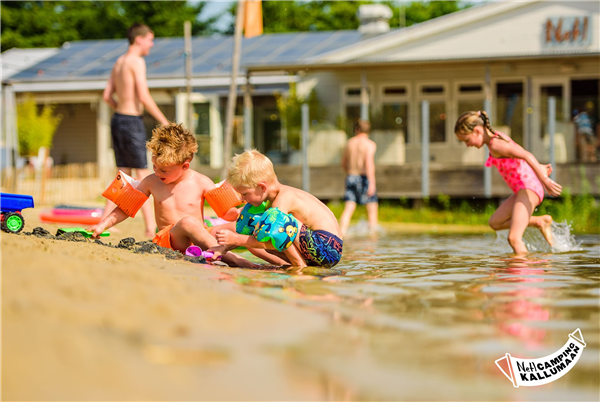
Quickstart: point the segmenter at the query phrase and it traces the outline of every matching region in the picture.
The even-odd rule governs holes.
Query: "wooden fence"
[[[110,177],[105,175],[99,175],[97,163],[86,163],[84,164],[75,164],[59,165],[43,170],[37,170],[30,166],[17,169],[9,168],[2,169],[1,180],[1,188],[3,192],[32,195],[37,205],[50,205],[66,203],[70,204],[98,200],[107,184],[101,177]]]

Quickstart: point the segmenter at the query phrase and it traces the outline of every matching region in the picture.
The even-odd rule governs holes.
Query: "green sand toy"
[[[61,228],[57,230],[56,236],[59,236],[66,233],[71,233],[76,232],[81,233],[84,237],[89,238],[92,236],[92,232],[86,230],[82,228]],[[111,236],[109,232],[105,231],[100,236],[100,237],[104,237]]]

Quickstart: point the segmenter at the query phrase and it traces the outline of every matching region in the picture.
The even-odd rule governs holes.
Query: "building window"
[[[429,115],[430,119],[429,124],[429,134],[430,142],[446,142],[446,121],[447,117],[446,106],[446,101],[429,101]],[[419,124],[421,124],[421,113],[419,113],[420,117]]]
[[[512,139],[519,144],[523,145],[524,120],[523,103],[523,82],[514,82],[512,83],[498,83],[496,86],[496,110],[495,121],[492,122],[492,127],[499,126],[506,126],[510,127],[510,134]]]
[[[384,88],[384,95],[405,95],[407,92],[406,87],[388,87]]]
[[[361,115],[361,104],[357,105],[346,105],[346,125],[345,130],[348,135],[354,135],[354,127]]]
[[[405,132],[405,141],[408,141],[408,103],[393,102],[384,104],[382,108],[382,116],[381,129],[388,130],[397,130]]]
[[[465,84],[459,86],[459,93],[462,94],[477,94],[482,93],[482,85],[478,84]]]
[[[463,113],[469,111],[480,111],[484,110],[484,100],[482,99],[480,100],[459,100],[458,103],[458,115],[457,117],[461,115]]]
[[[453,117],[454,119],[466,112],[471,111],[479,111],[484,110],[484,102],[483,83],[459,83],[456,88],[457,89],[456,93],[457,103],[456,116]]]
[[[540,132],[542,139],[547,132],[548,126],[548,115],[549,111],[548,106],[548,98],[553,96],[556,100],[555,108],[555,113],[556,121],[563,121],[563,89],[562,85],[546,85],[541,87],[541,98],[540,96],[542,116],[541,120],[542,126]]]
[[[374,129],[389,130],[398,131],[403,133],[405,144],[409,141],[408,119],[409,101],[408,90],[407,86],[400,85],[382,87],[381,96],[382,101],[380,115],[374,120]]]
[[[443,94],[444,92],[444,87],[442,86],[423,86],[421,89],[421,93],[424,94]]]
[[[426,100],[429,102],[429,139],[430,143],[439,143],[446,142],[447,136],[446,130],[448,114],[448,109],[446,95],[447,91],[446,84],[424,84],[419,86],[418,95],[419,132],[421,130],[422,106],[421,101]]]
[[[345,119],[343,119],[343,125],[347,134],[350,136],[354,135],[354,128],[356,123],[361,116],[361,86],[352,86],[344,88],[344,107]],[[369,98],[369,116],[372,116],[371,109],[372,99],[371,95],[372,91],[368,86],[367,91]]]

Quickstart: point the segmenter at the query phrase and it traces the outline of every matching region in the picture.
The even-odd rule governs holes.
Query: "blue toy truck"
[[[18,233],[23,229],[25,221],[21,214],[21,210],[27,208],[34,208],[34,201],[32,196],[4,193],[0,193],[0,205],[1,217],[0,226],[3,231],[13,233]]]

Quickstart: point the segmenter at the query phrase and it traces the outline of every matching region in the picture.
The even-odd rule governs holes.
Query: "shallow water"
[[[553,254],[538,232],[527,231],[525,238],[530,250],[542,250],[521,258],[511,257],[505,234],[469,235],[423,235],[379,234],[375,237],[354,237],[345,241],[343,261],[334,269],[308,268],[300,272],[262,272],[232,269],[230,278],[248,292],[321,311],[340,324],[339,328],[306,341],[305,345],[287,353],[293,370],[319,372],[324,378],[336,380],[332,399],[488,400],[599,400],[600,358],[600,236],[571,236],[566,225],[554,225],[556,243]],[[579,362],[562,378],[543,386],[514,388],[493,362],[507,353],[521,358],[539,358],[550,354],[560,348],[578,327],[587,345]]]

